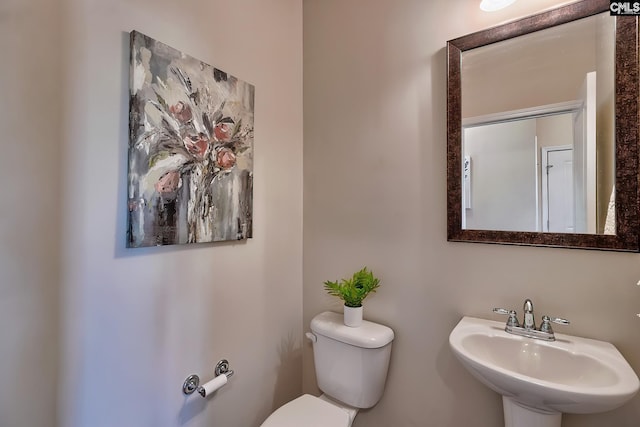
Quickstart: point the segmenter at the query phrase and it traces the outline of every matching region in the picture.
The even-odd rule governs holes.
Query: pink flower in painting
[[[180,182],[180,174],[176,171],[171,171],[164,174],[155,184],[155,188],[159,193],[164,194],[171,193],[177,190],[179,186]]]
[[[217,141],[222,142],[226,142],[230,139],[231,135],[232,128],[229,123],[219,123],[215,125],[214,132],[214,136]]]
[[[225,169],[230,169],[235,165],[236,161],[236,156],[231,149],[227,148],[221,148],[216,155],[216,161],[220,167],[220,168]]]
[[[180,100],[177,104],[170,106],[169,110],[174,116],[178,120],[182,123],[186,123],[192,119],[192,112],[190,106],[186,105]]]
[[[200,135],[194,136],[195,135],[185,137],[183,141],[184,144],[189,153],[193,155],[197,158],[201,160],[204,158],[209,144],[209,141],[203,133],[198,134]]]

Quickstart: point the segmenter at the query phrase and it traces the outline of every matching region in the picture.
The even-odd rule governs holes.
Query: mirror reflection
[[[614,121],[615,41],[615,20],[607,12],[558,26],[462,52],[461,71],[462,149],[462,229],[595,234],[615,234],[615,125]]]

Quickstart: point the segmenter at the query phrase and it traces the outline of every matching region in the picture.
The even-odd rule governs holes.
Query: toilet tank
[[[378,402],[383,393],[387,375],[394,332],[389,327],[365,320],[360,327],[349,327],[344,325],[342,313],[324,312],[314,317],[311,322],[311,329],[316,338],[313,345],[315,370],[319,388],[328,396],[356,408],[370,408]]]

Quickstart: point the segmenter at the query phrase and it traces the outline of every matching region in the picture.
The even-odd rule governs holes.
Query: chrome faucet
[[[523,305],[524,316],[523,323],[525,329],[535,329],[535,320],[533,310],[533,304],[530,299],[526,299]]]
[[[508,310],[501,308],[494,308],[493,312],[498,314],[509,315],[506,323],[505,330],[508,333],[548,341],[555,341],[555,335],[551,326],[551,322],[564,325],[571,323],[568,320],[559,318],[552,318],[546,315],[542,316],[542,321],[539,328],[536,330],[533,308],[533,304],[530,299],[526,299],[523,306],[524,312],[524,318],[521,326],[517,318],[517,314],[515,310]]]

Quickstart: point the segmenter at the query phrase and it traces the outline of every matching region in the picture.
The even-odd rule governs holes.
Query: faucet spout
[[[526,299],[523,306],[524,316],[523,325],[525,329],[535,329],[535,321],[533,309],[533,304],[530,299]]]

